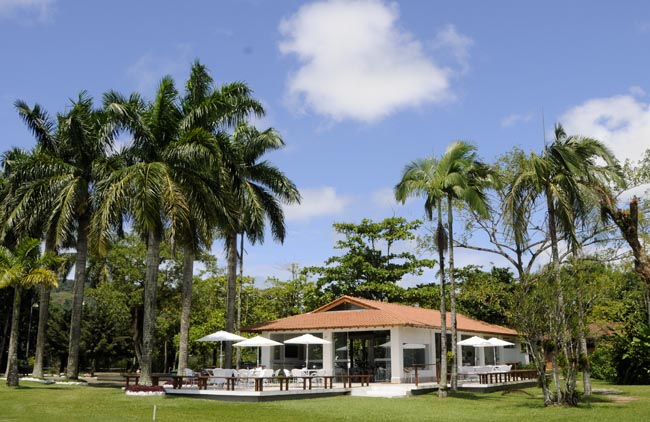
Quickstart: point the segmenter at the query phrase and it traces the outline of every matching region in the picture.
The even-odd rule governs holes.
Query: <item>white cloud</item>
[[[51,18],[55,1],[56,0],[0,0],[0,19],[4,18],[18,20],[24,22],[31,22],[35,21],[40,22],[46,21]]]
[[[642,97],[646,96],[647,93],[646,92],[642,87],[638,86],[631,86],[629,89],[630,94],[636,97]]]
[[[526,114],[511,114],[507,116],[501,120],[501,126],[505,128],[514,126],[519,123],[523,123],[528,122],[533,119],[534,113],[528,113]]]
[[[287,221],[305,221],[317,217],[336,215],[340,214],[344,211],[346,206],[352,201],[347,197],[342,197],[338,195],[333,187],[323,187],[321,188],[312,188],[300,189],[302,200],[300,205],[289,205],[284,207],[285,217]]]
[[[642,199],[650,199],[650,184],[641,184],[643,185],[636,186],[629,189],[620,193],[617,198],[618,205],[623,207],[627,207],[631,199],[635,196]]]
[[[461,73],[467,73],[469,69],[469,50],[473,43],[472,39],[458,32],[454,25],[449,24],[442,29],[437,35],[433,44],[433,49],[451,54],[454,59],[461,67]]]
[[[646,103],[628,95],[623,95],[614,97],[591,99],[570,109],[561,116],[559,120],[563,125],[567,134],[577,134],[595,138],[605,143],[615,154],[619,160],[631,159],[635,163],[649,146],[648,141],[650,137],[650,104]]]
[[[397,24],[399,13],[396,4],[388,5],[378,0],[330,0],[304,5],[295,14],[281,22],[280,30],[284,38],[279,46],[281,53],[295,55],[301,64],[299,69],[288,78],[288,99],[296,106],[305,108],[336,121],[350,119],[365,122],[377,121],[401,109],[433,103],[439,103],[453,99],[450,89],[450,71],[435,64],[432,59],[424,54],[421,43]],[[446,41],[447,45],[455,41],[466,47],[467,41],[453,30],[447,32]]]

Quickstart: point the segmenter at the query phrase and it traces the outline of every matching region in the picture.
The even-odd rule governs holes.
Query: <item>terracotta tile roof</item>
[[[251,332],[272,331],[301,331],[325,329],[340,329],[401,326],[440,329],[440,311],[346,296],[342,296],[334,301],[315,310],[304,314],[289,317],[249,327],[243,331]],[[487,323],[457,314],[457,330],[478,333],[513,335],[518,334],[515,330],[501,326]],[[356,310],[327,311],[346,302],[364,309]],[[447,327],[451,328],[451,315],[447,312]]]

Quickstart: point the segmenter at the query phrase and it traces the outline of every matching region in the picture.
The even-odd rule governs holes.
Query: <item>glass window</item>
[[[428,355],[427,351],[429,346],[427,344],[425,347],[419,348],[403,348],[403,365],[405,368],[412,367],[415,365],[424,365],[428,363],[426,359]]]

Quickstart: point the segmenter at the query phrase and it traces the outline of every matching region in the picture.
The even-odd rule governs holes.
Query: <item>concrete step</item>
[[[372,397],[382,397],[391,398],[406,397],[410,396],[413,385],[399,384],[376,384],[366,387],[356,387],[351,390],[351,396]]]

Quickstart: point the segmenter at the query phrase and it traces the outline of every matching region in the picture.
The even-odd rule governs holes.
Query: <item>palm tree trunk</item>
[[[548,215],[548,226],[551,245],[551,260],[552,276],[558,299],[554,313],[551,317],[555,319],[554,323],[555,327],[555,334],[552,340],[556,343],[552,350],[552,363],[553,377],[556,389],[556,404],[562,403],[562,391],[560,382],[558,362],[558,353],[563,344],[562,334],[563,330],[562,314],[564,306],[561,286],[559,262],[559,255],[555,216],[555,208],[549,192],[546,195]]]
[[[11,326],[8,353],[8,358],[5,378],[6,376],[6,385],[9,387],[15,387],[19,386],[18,350],[19,334],[19,323],[21,300],[21,288],[17,285],[14,289],[14,295]]]
[[[49,316],[49,311],[51,291],[51,287],[41,286],[40,291],[39,313],[37,335],[37,339],[35,349],[35,357],[32,375],[37,378],[43,378],[44,376],[43,370],[44,366],[45,347],[47,339],[47,327]],[[56,253],[56,248],[55,243],[49,235],[45,242],[45,253]]]
[[[150,229],[148,235],[146,262],[146,270],[144,286],[144,309],[142,339],[142,354],[140,383],[147,386],[152,385],[152,379],[153,351],[155,338],[156,316],[156,307],[158,280],[158,270],[160,262],[160,250],[161,236],[157,229]]]
[[[142,324],[143,306],[137,306],[131,309],[132,315],[132,321],[131,325],[133,345],[138,367],[142,368]]]
[[[85,214],[79,216],[78,221],[76,250],[75,265],[75,275],[73,287],[73,297],[71,315],[70,330],[66,376],[71,379],[78,379],[79,369],[79,347],[81,335],[81,327],[84,293],[86,278],[87,248],[87,243],[89,220],[88,216]]]
[[[445,281],[444,248],[443,242],[438,242],[438,246],[440,266],[440,307],[441,329],[441,358],[438,397],[443,398],[447,397],[447,343],[446,310],[445,287]],[[437,237],[440,231],[445,229],[442,226],[442,213],[440,204],[438,204],[438,220]]]
[[[580,360],[583,374],[583,380],[584,396],[592,396],[592,391],[591,378],[590,374],[591,370],[590,361],[587,348],[586,331],[584,317],[583,304],[580,296],[578,299],[578,309],[579,351]]]
[[[650,287],[646,287],[645,296],[646,307],[647,319],[647,324],[650,325]]]
[[[233,332],[235,327],[235,304],[237,280],[237,252],[238,248],[237,241],[237,232],[233,231],[227,235],[227,259],[228,271],[227,290],[226,331]],[[224,367],[227,368],[232,368],[232,342],[226,342],[225,362]]]
[[[241,327],[241,310],[242,300],[243,278],[243,267],[244,245],[244,234],[242,231],[240,240],[239,257],[239,264],[240,274],[239,281],[237,284],[236,296],[237,300],[237,314],[236,329],[235,333],[240,335]],[[239,363],[241,359],[241,348],[237,348],[236,353],[236,366],[239,370]]]
[[[5,367],[1,366],[6,363],[4,360],[7,335],[10,328],[11,319],[9,316],[3,320],[5,320],[3,328],[2,333],[0,333],[0,368],[6,369],[6,365]]]
[[[44,378],[43,366],[45,351],[47,329],[47,325],[49,317],[49,311],[51,291],[50,287],[41,286],[40,289],[39,315],[38,324],[37,339],[35,349],[35,357],[32,375],[36,378]]]
[[[449,241],[449,272],[450,294],[451,320],[451,348],[453,357],[451,361],[451,391],[457,391],[457,385],[458,363],[457,360],[457,329],[456,306],[456,298],[455,293],[456,291],[454,273],[453,233],[453,219],[452,200],[451,195],[448,195],[448,219]]]
[[[180,331],[179,342],[179,354],[178,373],[182,374],[187,366],[188,360],[189,337],[192,295],[192,284],[194,257],[194,251],[192,246],[186,245],[184,248],[183,275],[181,305]]]

